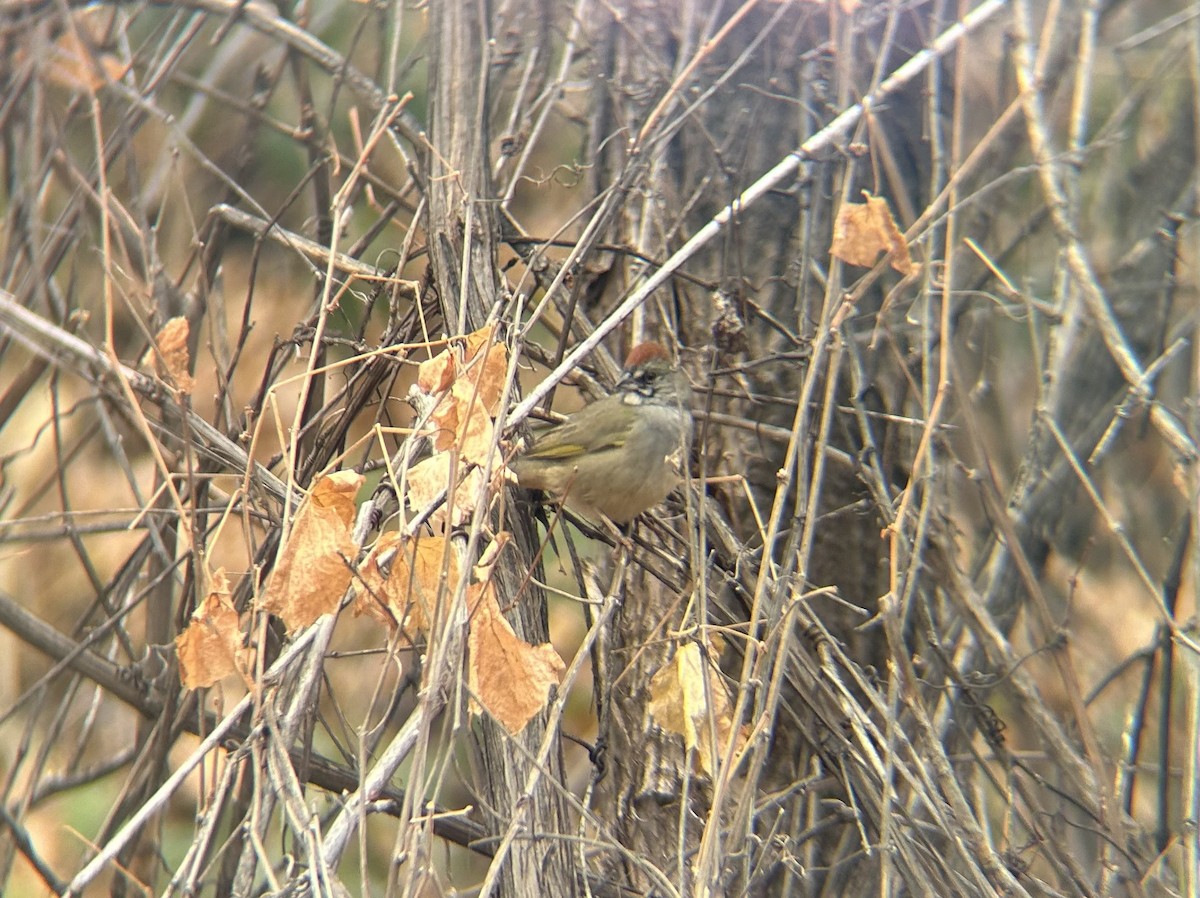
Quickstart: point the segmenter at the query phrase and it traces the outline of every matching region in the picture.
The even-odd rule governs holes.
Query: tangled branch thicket
[[[0,67],[0,619],[8,664],[0,689],[0,882],[7,894],[711,895],[1194,896],[1200,888],[1197,643],[1197,313],[1200,14],[1185,0],[676,2],[156,3],[2,0]],[[696,388],[696,446],[687,483],[620,539],[516,489],[502,471],[531,417],[603,394],[630,345],[648,338],[667,344]],[[492,414],[445,424],[457,387],[417,377],[422,361],[464,366],[501,345]],[[184,688],[176,640],[190,625],[211,636],[230,673],[205,688]],[[336,481],[356,519],[321,550],[300,554],[301,521]],[[422,626],[401,628],[404,606],[361,617],[348,601],[394,588],[424,609]],[[529,686],[524,651],[563,657],[559,684]],[[326,601],[302,623],[269,590]],[[870,213],[881,249],[849,224],[858,206]],[[499,709],[510,699],[533,710],[526,726]],[[511,667],[490,665],[485,628]]]

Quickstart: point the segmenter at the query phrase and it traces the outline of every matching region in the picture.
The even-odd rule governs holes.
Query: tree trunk
[[[483,327],[507,293],[497,269],[499,228],[494,206],[490,170],[490,107],[488,81],[490,75],[493,24],[480,3],[434,3],[430,9],[430,149],[426,157],[427,236],[433,281],[449,333],[468,333]],[[487,823],[499,838],[513,824],[531,835],[517,838],[500,873],[500,894],[514,898],[532,895],[566,895],[575,893],[583,879],[565,837],[569,832],[561,748],[552,749],[548,763],[532,793],[526,788],[547,729],[545,711],[514,736],[486,714],[481,718],[476,736],[484,774],[481,784]],[[533,645],[549,641],[545,596],[538,588],[521,589],[536,549],[536,535],[531,521],[516,521],[513,551],[504,551],[495,573],[501,596],[522,596],[507,615],[518,637]]]

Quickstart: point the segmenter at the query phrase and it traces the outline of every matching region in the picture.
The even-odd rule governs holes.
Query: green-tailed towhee
[[[523,488],[544,490],[562,500],[569,509],[594,520],[603,517],[615,523],[625,523],[660,502],[680,482],[688,461],[693,425],[690,386],[684,373],[672,364],[666,350],[660,344],[649,342],[634,346],[626,361],[624,374],[612,394],[583,408],[561,424],[539,434],[512,465]]]

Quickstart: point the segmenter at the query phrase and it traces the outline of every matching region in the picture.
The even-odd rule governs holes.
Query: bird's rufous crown
[[[670,363],[670,355],[660,343],[649,341],[638,344],[632,348],[625,361],[624,368],[630,370],[645,365],[648,361],[659,359]]]

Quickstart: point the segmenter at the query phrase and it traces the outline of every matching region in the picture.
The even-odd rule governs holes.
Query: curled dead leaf
[[[211,578],[208,594],[195,610],[188,625],[174,641],[179,664],[181,683],[186,689],[197,689],[209,687],[226,676],[246,669],[247,649],[243,648],[239,616],[230,599],[230,587],[224,569],[218,569]]]
[[[131,67],[114,53],[92,48],[102,42],[111,25],[97,16],[89,16],[84,10],[74,18],[73,24],[57,37],[47,52],[38,52],[37,59],[49,81],[69,90],[95,93],[111,81],[119,81]],[[24,47],[17,47],[13,54],[14,62],[24,62],[29,53]]]
[[[491,346],[494,341],[496,332],[496,324],[489,324],[463,337],[464,351],[464,358],[468,361],[472,360],[477,356],[481,349]]]
[[[461,471],[466,466],[461,463],[455,468],[453,453],[440,452],[418,463],[410,469],[407,479],[407,500],[413,509],[423,509],[434,503],[443,492],[448,490],[453,474]],[[474,509],[483,475],[478,468],[472,468],[464,478],[458,480],[449,499],[431,518],[435,524],[444,523],[449,518],[451,526],[458,526],[469,520]]]
[[[182,393],[189,394],[194,390],[194,380],[190,374],[190,363],[188,345],[190,329],[188,321],[185,317],[175,317],[166,322],[154,338],[155,346],[145,352],[142,361],[143,365],[154,370],[164,379]]]
[[[486,546],[473,568],[473,577],[478,582],[485,582],[490,580],[502,551],[513,539],[512,533],[505,531],[499,531],[494,536],[491,542]]]
[[[351,533],[355,510],[355,497],[364,480],[363,476],[352,471],[343,471],[322,477],[315,483],[297,512],[290,534],[260,601],[262,608],[280,617],[290,632],[306,627],[323,614],[336,610],[350,583],[351,571],[347,559],[352,563],[358,550]]]
[[[429,623],[433,618],[442,583],[452,591],[460,579],[456,553],[449,551],[449,543],[444,537],[424,536],[406,539],[396,532],[382,535],[358,569],[362,580],[355,582],[355,614],[372,614],[393,631],[402,631],[411,639],[419,633],[428,632]]]
[[[454,381],[456,374],[457,364],[453,349],[449,348],[430,359],[421,363],[418,367],[417,386],[426,393],[433,394],[441,392],[449,388]]]
[[[481,461],[480,455],[490,447],[491,433],[491,418],[497,414],[507,372],[507,347],[495,341],[495,326],[491,325],[452,342],[441,352],[418,367],[418,387],[429,395],[442,394],[431,418],[435,431],[435,449],[441,452],[457,444],[462,455],[472,461]],[[487,443],[478,438],[473,441],[479,445],[465,446],[465,436],[482,433]]]
[[[682,736],[686,749],[695,751],[695,759],[698,769],[711,777],[728,747],[730,738],[736,738],[739,749],[747,739],[745,728],[735,728],[732,718],[732,707],[720,672],[712,666],[697,642],[691,641],[680,645],[673,658],[655,673],[650,682],[649,712],[663,730]],[[718,644],[710,639],[708,655],[714,656],[719,653]],[[712,742],[714,724],[717,742]]]
[[[497,414],[507,371],[507,348],[498,344],[456,366],[449,390],[439,400],[430,420],[435,429],[434,449],[442,452],[457,447],[461,458],[480,465],[485,462],[494,441],[493,417]],[[439,382],[444,379],[444,371],[439,371]],[[451,349],[442,354],[453,357]]]
[[[512,734],[518,733],[546,706],[553,688],[559,684],[565,665],[551,644],[532,645],[521,640],[501,612],[492,583],[471,585],[468,596],[471,611],[468,638],[468,683],[473,696],[472,710],[478,714],[481,706]]]
[[[418,384],[420,389],[439,398],[429,419],[435,453],[409,470],[406,498],[410,506],[418,509],[431,505],[445,490],[450,497],[448,518],[453,527],[470,518],[482,485],[482,477],[477,466],[486,466],[496,441],[494,418],[498,411],[507,375],[508,358],[506,346],[496,342],[496,327],[491,325],[449,343],[445,349],[419,367]],[[434,517],[435,523],[444,523],[448,515],[440,510]],[[458,479],[458,484],[451,483],[452,476]]]
[[[863,191],[865,204],[844,203],[835,222],[831,254],[850,264],[866,267],[874,267],[881,253],[888,253],[891,266],[903,275],[914,274],[919,269],[911,258],[908,245],[892,216],[886,200]]]

